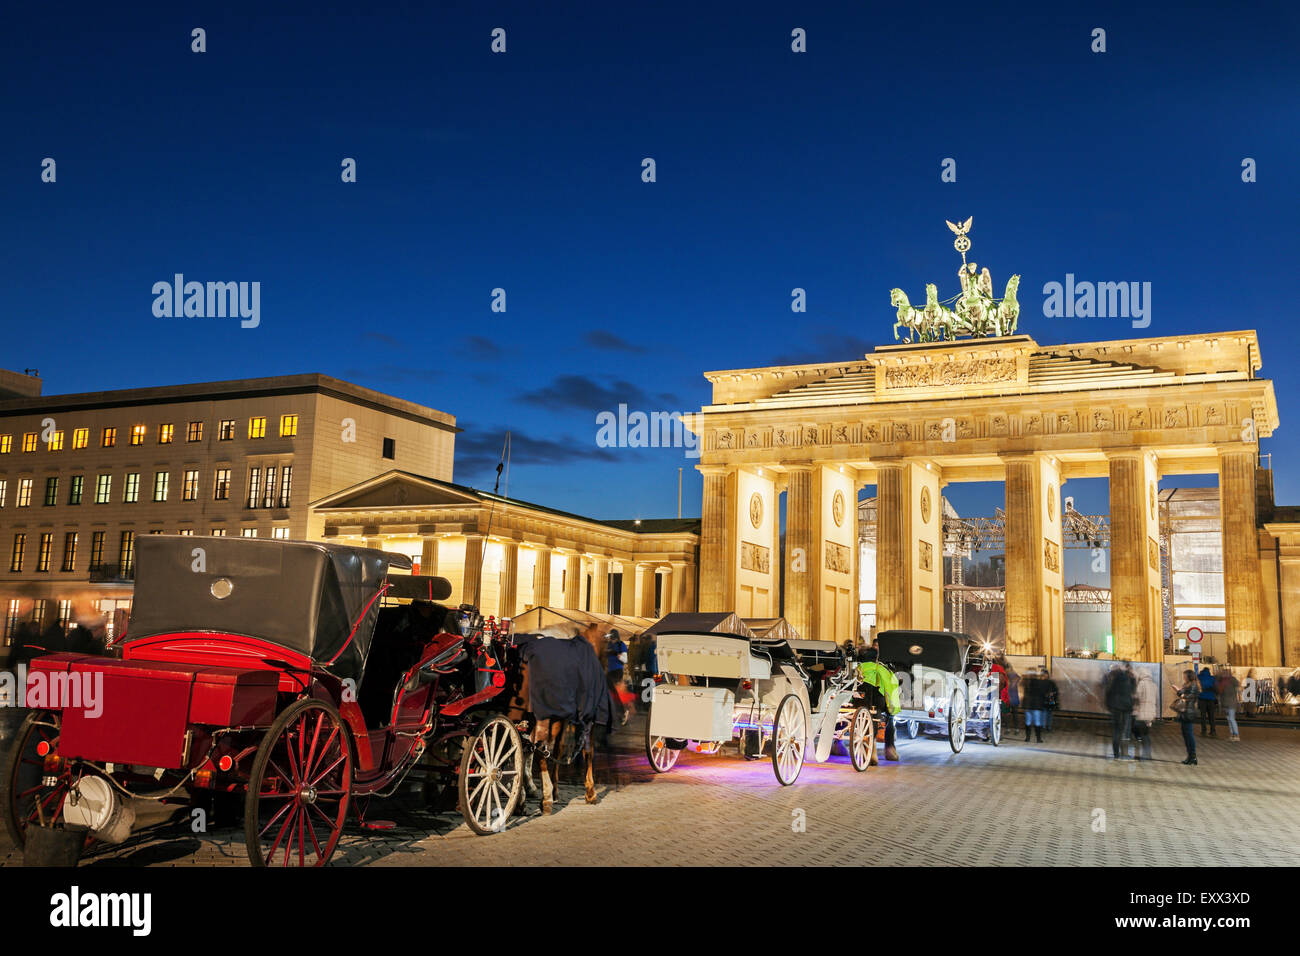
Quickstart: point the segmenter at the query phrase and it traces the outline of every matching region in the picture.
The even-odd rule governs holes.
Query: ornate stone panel
[[[761,545],[748,542],[741,542],[741,568],[747,570],[765,574],[770,573],[770,549]]]
[[[921,570],[926,571],[933,571],[933,547],[931,543],[926,541],[919,541],[919,565]]]
[[[851,553],[849,548],[834,542],[826,542],[825,568],[830,571],[845,573],[851,573]]]

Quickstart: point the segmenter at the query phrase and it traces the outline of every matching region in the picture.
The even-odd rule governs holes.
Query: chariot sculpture
[[[1007,281],[1004,297],[994,297],[992,278],[987,267],[977,272],[977,262],[966,262],[966,253],[971,245],[967,235],[973,220],[972,216],[959,225],[947,220],[947,225],[957,236],[953,247],[962,254],[962,263],[958,271],[961,294],[940,302],[935,284],[926,284],[926,301],[924,307],[912,306],[905,292],[897,287],[891,290],[891,303],[897,310],[897,320],[894,326],[895,339],[900,340],[900,328],[906,332],[905,342],[911,344],[914,335],[921,343],[955,339],[960,336],[991,337],[1010,335],[1015,332],[1019,314],[1017,295],[1020,276],[1015,274]]]

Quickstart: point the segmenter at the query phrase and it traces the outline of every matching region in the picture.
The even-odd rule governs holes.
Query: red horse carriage
[[[450,610],[437,603],[452,593],[448,580],[389,571],[412,567],[407,557],[370,549],[265,539],[157,535],[139,541],[134,608],[118,659],[58,653],[33,660],[27,682],[29,713],[18,735],[6,773],[4,809],[10,833],[20,847],[32,826],[85,828],[88,841],[121,842],[131,833],[139,800],[193,806],[205,793],[243,796],[247,856],[254,865],[322,865],[332,857],[350,812],[367,828],[363,813],[370,797],[391,795],[413,769],[453,784],[466,822],[479,834],[502,829],[521,801],[529,761],[525,742],[505,707],[522,679],[512,638],[469,608]]]

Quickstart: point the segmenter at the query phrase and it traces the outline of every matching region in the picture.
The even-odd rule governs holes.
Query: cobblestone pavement
[[[1086,720],[1052,733],[1044,744],[1027,744],[1013,735],[997,749],[972,738],[958,756],[940,739],[899,740],[901,763],[883,763],[858,775],[843,756],[823,765],[807,764],[795,786],[778,786],[767,759],[747,763],[732,753],[711,757],[687,753],[665,776],[651,773],[639,748],[640,729],[636,720],[614,738],[618,749],[598,776],[599,804],[586,806],[579,785],[563,785],[556,814],[543,819],[534,806],[500,835],[477,837],[453,814],[430,814],[410,799],[374,805],[369,815],[394,820],[393,831],[346,832],[334,861],[337,865],[421,866],[440,865],[920,865],[1289,865],[1300,834],[1300,732],[1244,726],[1242,743],[1198,736],[1201,765],[1185,768],[1177,725],[1165,724],[1156,730],[1154,762],[1112,761],[1108,726]],[[228,827],[201,839],[190,833],[187,822],[137,837],[122,847],[86,858],[82,865],[246,865],[241,829]],[[22,857],[0,834],[0,865],[19,865]]]

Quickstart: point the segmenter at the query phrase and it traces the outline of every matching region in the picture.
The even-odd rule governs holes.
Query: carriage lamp
[[[753,690],[753,680],[743,680],[740,685],[742,690]]]
[[[57,775],[63,769],[63,760],[58,754],[49,753],[44,756],[43,765],[43,772],[48,775]]]
[[[194,776],[194,783],[196,787],[207,789],[212,786],[212,780],[213,772],[209,770],[202,770],[196,772]]]

